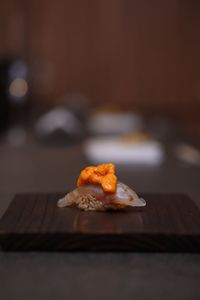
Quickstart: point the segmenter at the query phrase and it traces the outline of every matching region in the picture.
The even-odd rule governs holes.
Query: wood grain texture
[[[60,209],[56,207],[56,203],[61,194],[18,194],[13,200],[3,217],[0,223],[0,241],[3,250],[12,251],[111,251],[134,251],[179,252],[200,252],[200,210],[186,195],[141,195],[147,200],[147,207],[143,209],[133,209],[133,208],[118,212],[84,212],[79,210],[75,207]]]

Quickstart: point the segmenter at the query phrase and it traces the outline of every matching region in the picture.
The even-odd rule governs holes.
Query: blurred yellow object
[[[118,139],[123,143],[135,143],[133,142],[137,143],[149,141],[150,137],[148,134],[140,132],[136,132],[138,133],[135,133],[124,135]]]

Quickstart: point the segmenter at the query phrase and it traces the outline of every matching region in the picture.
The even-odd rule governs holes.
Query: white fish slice
[[[126,185],[118,181],[116,192],[111,194],[105,194],[101,187],[96,185],[85,185],[78,188],[67,194],[64,198],[60,199],[57,203],[58,207],[64,207],[69,206],[75,204],[80,208],[86,210],[100,210],[113,209],[124,208],[129,206],[134,207],[142,207],[146,206],[146,202],[143,198],[139,198],[137,194],[131,189]]]

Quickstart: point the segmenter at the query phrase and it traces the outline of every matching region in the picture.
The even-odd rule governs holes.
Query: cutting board
[[[64,195],[61,194],[17,194],[0,221],[0,242],[1,246],[4,251],[134,251],[157,252],[200,252],[200,210],[188,196],[184,195],[141,194],[146,201],[148,205],[144,208],[129,208],[122,211],[94,212],[85,212],[80,210],[75,207],[62,208],[57,208],[56,204],[58,199]]]

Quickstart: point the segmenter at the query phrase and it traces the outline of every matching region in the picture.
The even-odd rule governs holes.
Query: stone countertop
[[[0,252],[0,265],[1,299],[35,299],[40,300],[49,299],[145,299],[200,299],[200,288],[199,284],[200,272],[200,254],[138,253],[22,253],[6,253]],[[48,147],[29,140],[26,145],[16,148],[11,147],[6,141],[2,140],[0,146],[0,217],[4,212],[16,192],[60,192],[73,188],[78,172],[87,164],[80,145],[64,147]],[[200,168],[196,166],[190,166],[176,161],[172,158],[168,157],[163,165],[156,167],[123,167],[118,170],[119,179],[125,182],[139,192],[186,193],[200,206]]]

